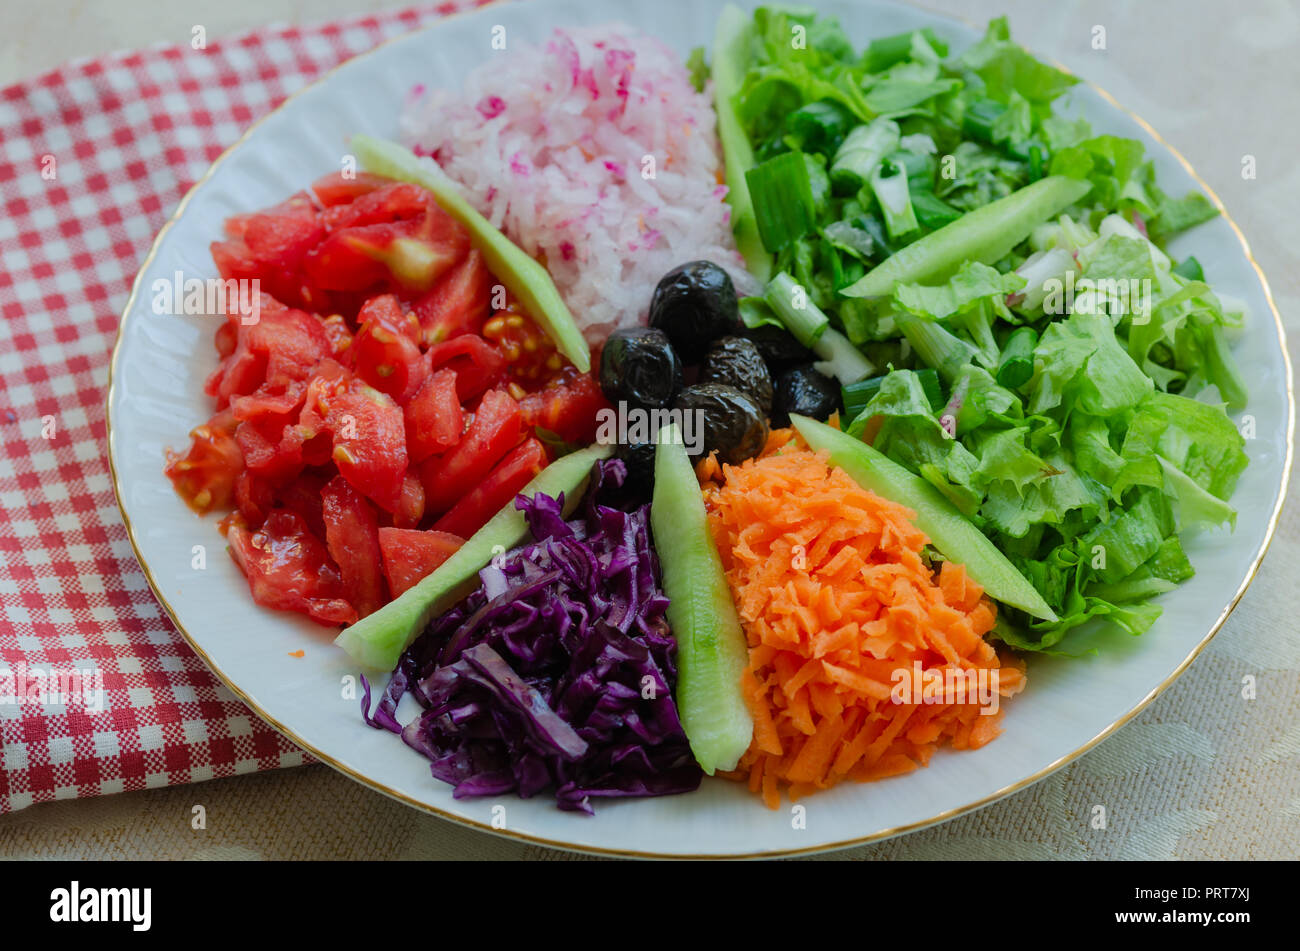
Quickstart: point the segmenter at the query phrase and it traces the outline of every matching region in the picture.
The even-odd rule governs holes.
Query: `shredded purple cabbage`
[[[368,683],[361,706],[368,724],[400,734],[405,742],[429,758],[433,776],[453,785],[455,798],[514,793],[526,798],[553,787],[559,808],[592,813],[591,798],[669,795],[694,790],[702,780],[673,703],[675,642],[664,615],[668,602],[658,584],[659,566],[650,542],[648,504],[626,510],[632,500],[623,489],[627,469],[619,459],[596,464],[581,518],[564,521],[562,498],[520,496],[515,504],[524,514],[535,541],[498,557],[480,572],[480,587],[458,606],[435,620],[405,652],[372,716]],[[403,728],[395,718],[397,704],[410,691],[425,712]]]

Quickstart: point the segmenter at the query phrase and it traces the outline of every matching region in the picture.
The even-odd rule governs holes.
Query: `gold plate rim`
[[[263,124],[308,91],[320,85],[344,67],[414,33],[429,32],[459,18],[510,0],[489,0],[483,4],[448,15],[422,27],[390,37],[370,49],[344,60],[292,94],[246,129],[235,142],[223,151],[186,193],[156,236],[140,266],[119,321],[110,363],[105,399],[107,453],[114,496],[133,552],[157,601],[182,637],[218,679],[264,721],[316,759],[372,789],[409,806],[463,826],[518,842],[594,855],[627,858],[697,860],[726,860],[787,858],[836,851],[877,842],[935,825],[977,810],[1028,787],[1085,754],[1138,715],[1185,671],[1219,632],[1255,578],[1274,538],[1287,494],[1294,457],[1295,406],[1293,369],[1287,345],[1286,331],[1265,273],[1254,257],[1246,237],[1221,200],[1190,162],[1146,121],[1098,84],[1080,77],[1058,62],[1052,64],[1101,96],[1108,103],[1133,120],[1176,159],[1206,194],[1231,228],[1256,275],[1272,315],[1286,375],[1287,416],[1286,453],[1278,494],[1263,540],[1241,584],[1210,629],[1168,677],[1150,691],[1123,716],[1113,721],[1086,743],[1030,775],[987,796],[921,820],[842,841],[800,848],[724,854],[688,854],[648,852],[581,845],[495,827],[414,799],[360,773],[299,738],[293,730],[276,720],[252,697],[227,677],[183,626],[138,549],[134,528],[126,511],[116,465],[114,432],[111,424],[114,387],[126,321],[135,307],[145,272],[156,256],[166,235],[183,214],[198,190],[213,176],[217,168]],[[905,5],[978,31],[978,27],[959,17],[929,9],[910,0]]]

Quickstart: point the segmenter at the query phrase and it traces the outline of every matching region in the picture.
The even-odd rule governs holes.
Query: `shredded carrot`
[[[717,457],[717,452],[713,451],[699,459],[695,465],[695,474],[702,487],[712,483],[720,485],[724,480],[722,464]],[[771,430],[760,457],[773,454],[792,442],[800,442],[797,431],[790,427]]]
[[[721,465],[711,458],[698,464],[711,526],[749,644],[749,662],[742,679],[743,694],[756,723],[752,744],[731,777],[746,782],[772,809],[779,806],[783,787],[793,799],[848,779],[869,781],[902,774],[927,764],[934,750],[946,741],[956,749],[979,748],[997,736],[1001,698],[1020,692],[1025,684],[1023,664],[998,652],[984,637],[994,624],[995,608],[961,566],[943,561],[936,572],[921,555],[928,538],[911,522],[913,512],[859,487],[849,476],[806,448],[791,430],[775,430],[762,457],[739,466]]]
[[[721,482],[722,476],[721,466],[717,458],[717,454],[714,450],[699,460],[696,464],[695,469],[696,477],[701,484],[712,482]]]

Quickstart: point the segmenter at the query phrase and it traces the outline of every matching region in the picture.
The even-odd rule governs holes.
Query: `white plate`
[[[1175,240],[1174,255],[1196,254],[1216,288],[1247,301],[1253,319],[1237,351],[1251,382],[1255,437],[1246,445],[1251,461],[1233,499],[1240,512],[1235,533],[1207,534],[1189,541],[1197,576],[1161,601],[1166,613],[1144,637],[1122,639],[1095,659],[1031,659],[1028,690],[1008,705],[1003,736],[979,752],[939,752],[927,770],[869,785],[848,783],[806,801],[806,828],[796,828],[788,808],[769,812],[739,784],[709,779],[696,794],[599,804],[595,818],[558,811],[549,798],[453,800],[448,786],[431,778],[426,760],[392,736],[363,725],[356,700],[342,699],[342,679],[356,672],[320,626],[254,605],[241,574],[222,550],[214,519],[199,520],[183,505],[162,473],[164,448],[185,446],[189,430],[212,413],[200,386],[215,364],[211,319],[155,316],[148,291],[155,277],[216,276],[208,250],[228,215],[269,206],[337,167],[351,133],[395,136],[399,107],[413,84],[458,86],[463,73],[490,56],[491,28],[504,24],[509,42],[544,41],[554,27],[616,19],[661,37],[683,55],[711,38],[721,0],[657,0],[653,3],[532,0],[454,17],[354,59],[295,97],[252,129],[187,196],[145,263],[122,321],[109,397],[110,449],[115,485],[135,550],[161,602],[192,646],[217,674],[260,715],[318,758],[382,792],[439,815],[490,830],[495,817],[505,819],[502,834],[573,849],[630,854],[729,856],[802,852],[861,843],[943,820],[1022,788],[1083,752],[1123,723],[1173,680],[1216,631],[1254,574],[1276,522],[1290,461],[1290,376],[1279,319],[1238,231],[1222,217]],[[878,2],[825,2],[819,5],[839,18],[857,47],[874,37],[927,26],[961,46],[975,38],[966,27],[913,8]],[[1184,162],[1097,89],[1080,85],[1065,102],[1103,131],[1142,139],[1154,159],[1164,188],[1176,194],[1199,185]],[[200,543],[209,549],[206,571],[191,570],[191,548]]]

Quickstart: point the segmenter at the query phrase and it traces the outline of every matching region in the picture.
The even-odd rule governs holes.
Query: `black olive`
[[[675,268],[662,278],[655,289],[650,308],[649,319],[650,326],[664,331],[685,362],[691,364],[700,361],[711,342],[719,337],[738,332],[741,328],[737,296],[732,282],[725,270],[710,261],[693,261]]]
[[[625,463],[627,474],[623,488],[639,500],[648,500],[652,497],[654,482],[655,456],[656,448],[654,442],[620,443],[614,455]]]
[[[814,353],[804,346],[792,335],[780,328],[768,324],[743,330],[743,336],[754,343],[767,364],[770,372],[774,375],[794,364],[810,362],[814,360]]]
[[[717,450],[719,461],[738,464],[759,454],[767,443],[769,428],[765,415],[750,396],[734,387],[716,383],[704,383],[687,387],[679,395],[673,407],[683,412],[681,424],[688,450],[698,457]],[[700,440],[701,422],[703,434],[702,445],[692,444],[692,440]],[[688,414],[700,414],[686,419]]]
[[[789,425],[789,413],[795,413],[823,421],[840,407],[841,391],[837,382],[819,372],[809,363],[791,368],[779,375],[776,384],[773,423],[778,426]]]
[[[601,355],[599,378],[602,391],[610,402],[616,404],[622,401],[639,408],[663,408],[669,406],[683,383],[683,366],[664,331],[652,328],[630,328],[617,330],[608,337]]]
[[[698,383],[718,383],[732,386],[751,396],[764,414],[770,414],[773,402],[773,383],[766,364],[756,345],[743,337],[729,336],[717,340],[706,354],[698,378]]]

